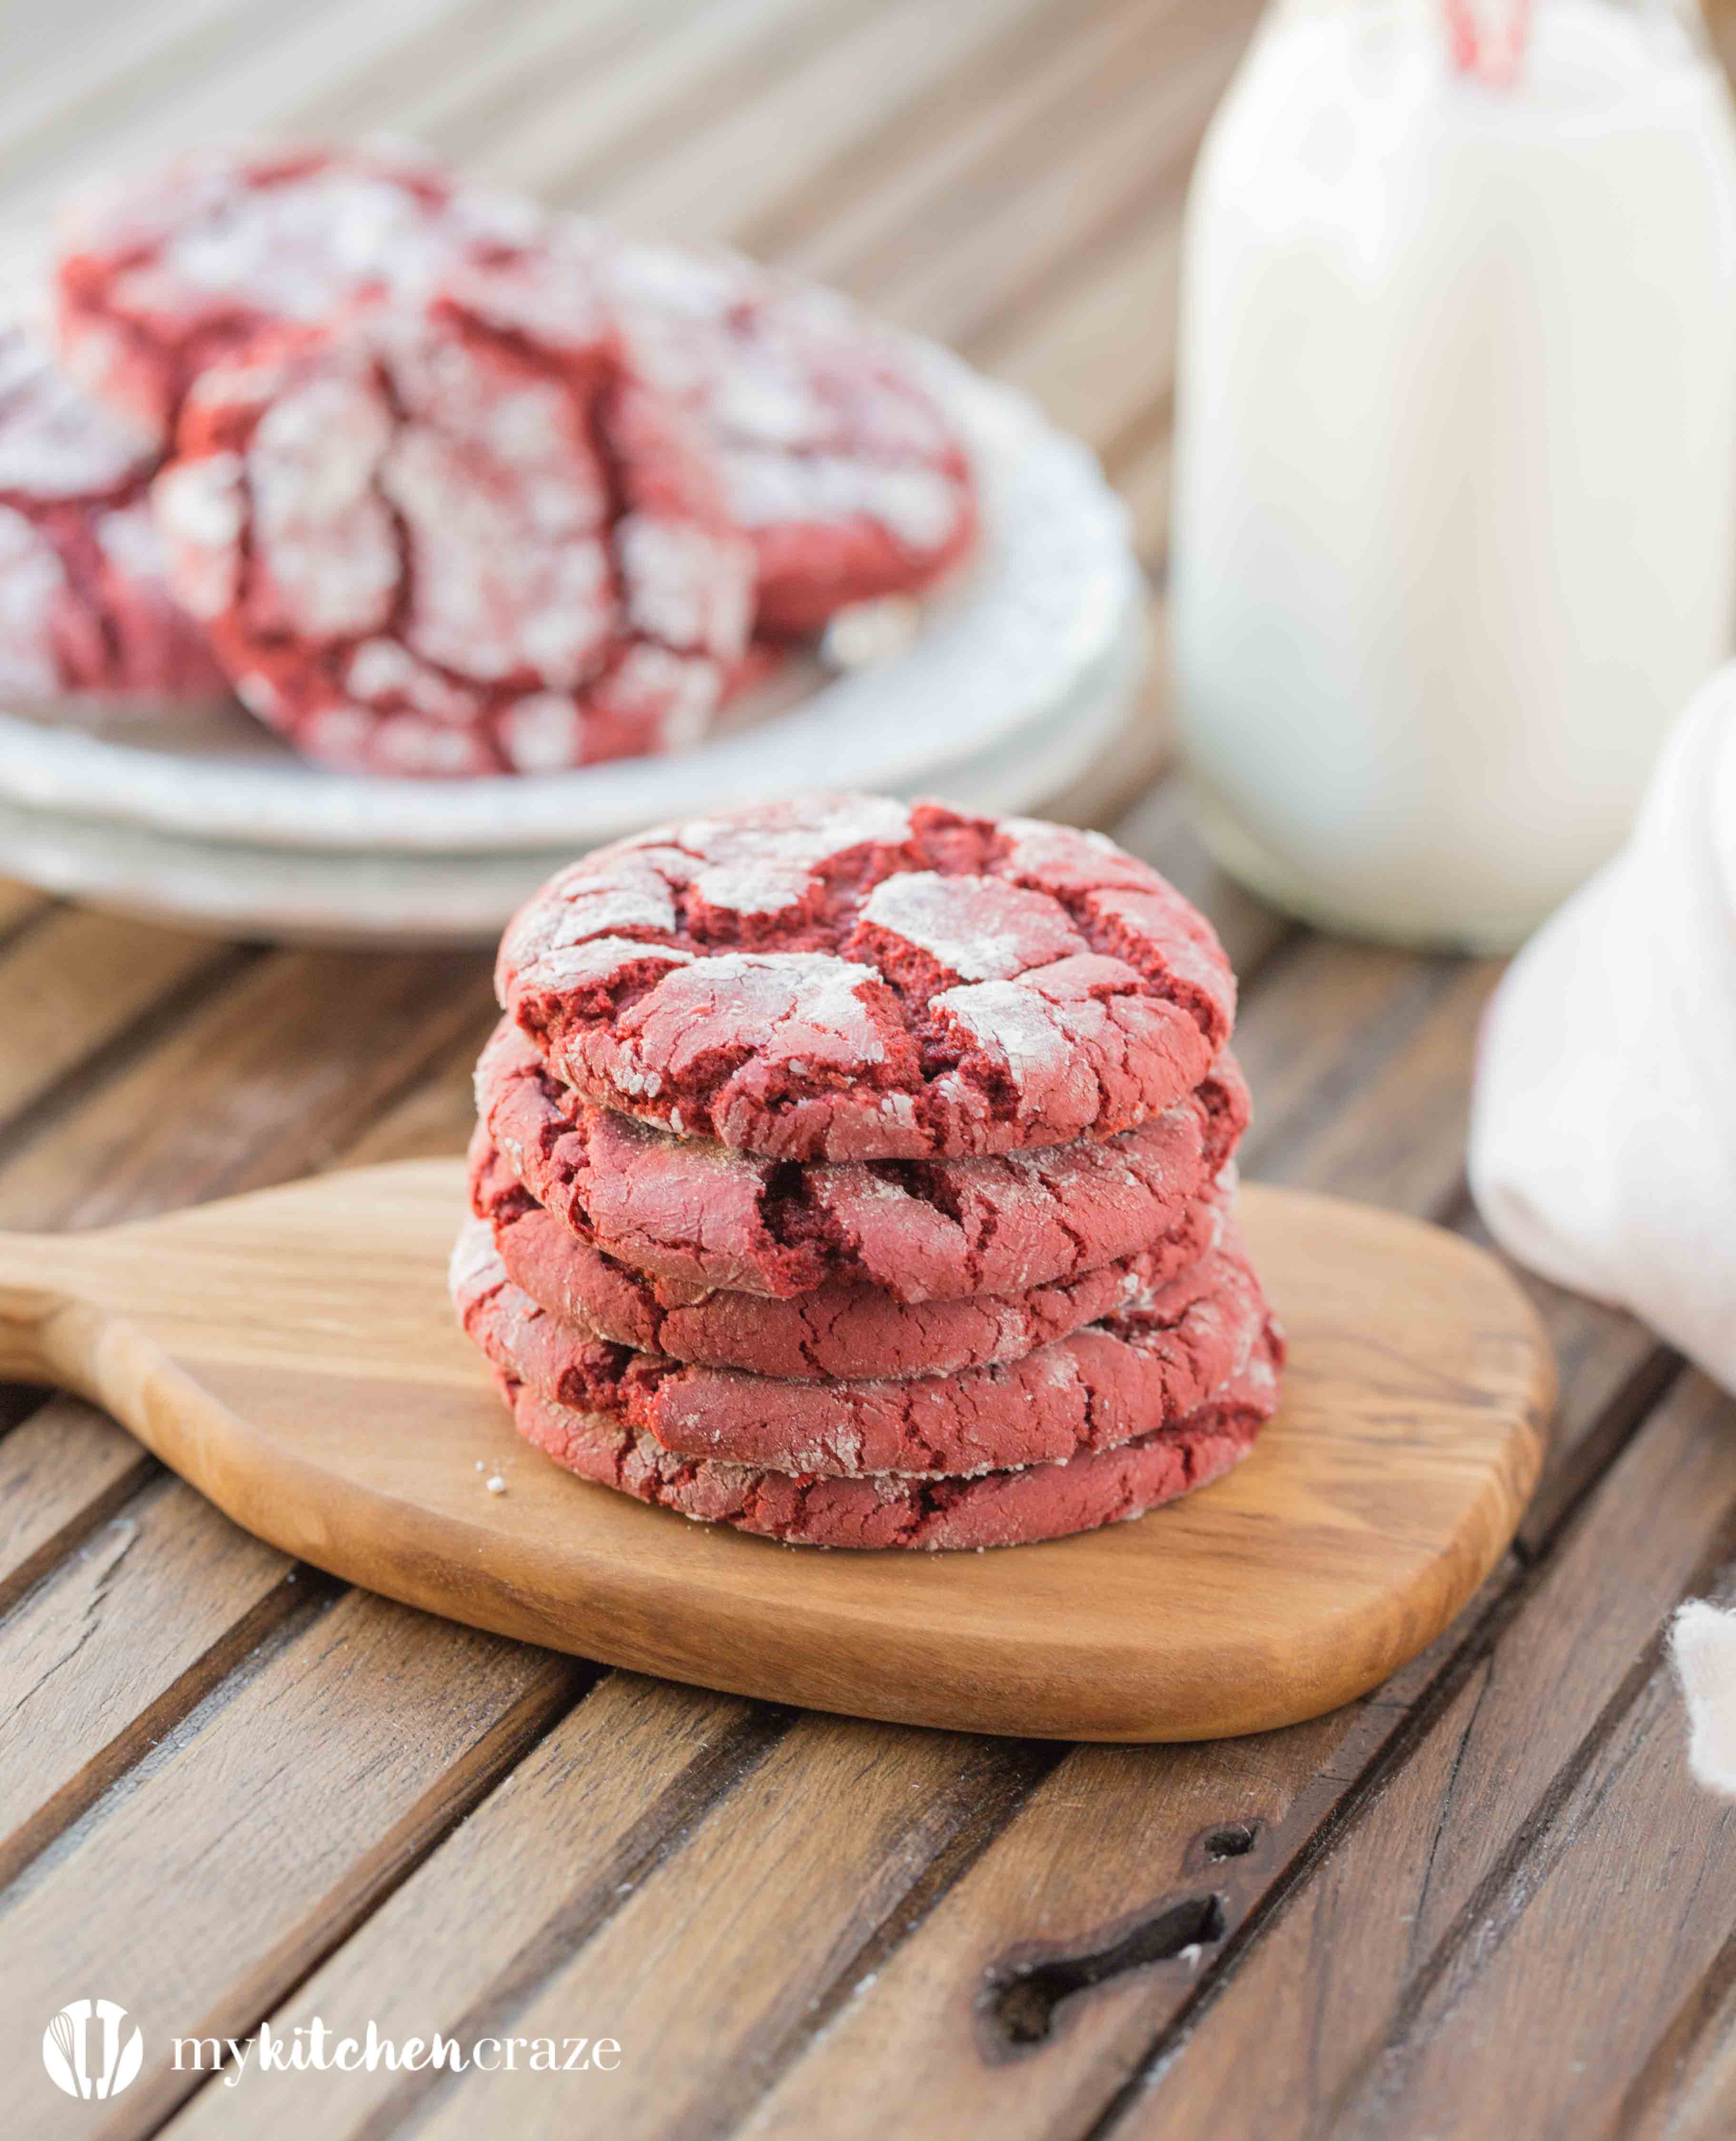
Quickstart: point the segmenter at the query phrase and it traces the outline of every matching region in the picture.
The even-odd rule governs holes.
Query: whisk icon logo
[[[142,2030],[135,2025],[124,2041],[120,2028],[128,2011],[111,2001],[81,1999],[70,2002],[53,2016],[42,2035],[42,2060],[50,2079],[63,2093],[76,2098],[102,2099],[120,2094],[135,2079],[143,2060]]]

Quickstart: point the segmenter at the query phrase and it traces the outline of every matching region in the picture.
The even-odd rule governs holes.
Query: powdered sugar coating
[[[24,497],[42,504],[115,495],[135,485],[155,463],[154,438],[81,391],[53,362],[42,343],[22,327],[0,330],[0,494]]]
[[[386,296],[420,302],[457,265],[511,261],[537,244],[546,225],[543,213],[525,198],[462,182],[413,150],[381,145],[361,151],[293,146],[277,150],[204,149],[100,181],[72,202],[61,220],[56,282],[61,352],[76,377],[155,439],[165,443],[194,378],[273,325],[322,325],[360,299]]]
[[[1102,1317],[1149,1307],[1155,1292],[1217,1248],[1228,1200],[1227,1184],[1187,1201],[1172,1227],[1143,1249],[1069,1278],[1013,1292],[910,1303],[869,1284],[832,1284],[783,1300],[637,1272],[571,1231],[534,1200],[479,1129],[470,1154],[472,1209],[489,1222],[502,1262],[512,1282],[558,1319],[620,1345],[701,1365],[804,1381],[926,1377],[1018,1357]]]
[[[1205,1078],[1231,1030],[1234,981],[1209,924],[1162,877],[1100,838],[1025,821],[970,819],[933,804],[906,808],[873,798],[816,796],[659,829],[598,852],[557,874],[509,926],[496,968],[500,1002],[556,1073],[589,1100],[666,1123],[678,1109],[685,1133],[775,1159],[859,1160],[991,1153],[1112,1135],[1162,1112]]]
[[[71,386],[33,337],[15,327],[0,330],[0,693],[27,701],[86,692],[162,701],[218,696],[225,685],[199,629],[169,593],[161,550],[143,495],[155,460],[150,440]]]
[[[927,1480],[893,1474],[846,1480],[681,1458],[661,1449],[653,1438],[607,1415],[575,1411],[539,1395],[508,1373],[495,1378],[521,1435],[579,1477],[698,1521],[718,1523],[788,1543],[848,1549],[978,1550],[1054,1538],[1133,1518],[1221,1477],[1248,1454],[1261,1426],[1276,1410],[1281,1341],[1275,1332],[1257,1348],[1244,1374],[1190,1417],[1110,1449],[973,1478]]]
[[[720,470],[730,517],[752,536],[756,553],[760,628],[770,633],[811,633],[842,606],[926,588],[969,549],[976,515],[971,474],[961,443],[893,337],[833,293],[772,275],[740,256],[634,243],[593,225],[568,222],[554,242],[598,264],[642,376],[692,412],[704,428]]]
[[[253,709],[309,756],[355,770],[437,775],[553,770],[688,741],[701,731],[746,642],[752,559],[720,516],[703,456],[624,370],[606,322],[593,303],[587,341],[578,340],[578,299],[568,293],[568,345],[541,350],[496,322],[514,313],[526,275],[504,269],[456,278],[426,308],[367,309],[330,331],[280,337],[203,376],[187,397],[174,460],[154,491],[176,586],[209,624],[214,646]]]
[[[947,877],[933,872],[911,872],[891,877],[874,887],[861,908],[861,920],[928,954],[942,967],[967,982],[1009,981],[1031,966],[1089,949],[1064,911],[1043,893],[991,877]]]
[[[1185,1100],[1140,1127],[1114,1138],[993,1156],[914,1163],[816,1163],[795,1169],[582,1103],[548,1072],[522,1035],[504,1024],[484,1049],[476,1075],[480,1132],[532,1198],[580,1242],[660,1283],[788,1299],[830,1287],[872,1287],[905,1303],[957,1299],[1069,1282],[1172,1236],[1195,1201],[1211,1195],[1248,1120],[1247,1087],[1227,1056]]]

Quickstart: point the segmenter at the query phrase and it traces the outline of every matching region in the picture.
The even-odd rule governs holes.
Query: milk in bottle
[[[1535,0],[1507,81],[1466,69],[1440,0],[1289,1],[1270,17],[1207,135],[1188,201],[1179,360],[1171,623],[1183,746],[1200,795],[1202,830],[1223,863],[1260,891],[1316,921],[1399,939],[1493,947],[1514,943],[1620,843],[1667,724],[1729,647],[1736,588],[1736,134],[1729,95],[1689,15],[1608,0]]]

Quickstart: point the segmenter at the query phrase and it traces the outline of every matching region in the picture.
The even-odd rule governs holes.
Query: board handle
[[[100,1335],[106,1319],[96,1302],[83,1296],[77,1284],[77,1238],[0,1233],[0,1380],[43,1383],[94,1395]]]

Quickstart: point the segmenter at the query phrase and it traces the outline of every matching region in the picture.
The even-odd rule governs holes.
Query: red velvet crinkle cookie
[[[557,874],[508,927],[495,972],[499,1000],[554,1071],[588,1100],[745,1151],[780,1159],[852,1160],[996,1153],[1117,1134],[1163,1112],[1207,1076],[1234,1017],[1235,981],[1210,924],[1163,877],[1101,836],[1031,820],[970,818],[942,806],[867,796],[812,796],[663,827],[598,851]]]
[[[813,632],[843,605],[926,588],[971,547],[976,520],[971,475],[962,445],[902,344],[834,293],[773,276],[740,256],[637,244],[582,225],[602,265],[610,293],[642,375],[701,421],[721,471],[730,515],[751,536],[756,554],[759,628],[776,635]]]
[[[509,1281],[485,1223],[472,1218],[462,1231],[452,1262],[452,1293],[465,1331],[494,1364],[565,1407],[619,1417],[676,1455],[843,1478],[892,1472],[951,1477],[1070,1459],[1114,1446],[1194,1411],[1244,1369],[1269,1320],[1261,1290],[1232,1229],[1221,1248],[1160,1292],[1148,1307],[1114,1316],[1011,1361],[910,1380],[804,1383],[687,1364],[609,1344],[551,1316]]]
[[[243,702],[312,759],[355,770],[425,775],[538,773],[681,746],[701,735],[745,648],[751,594],[751,553],[723,518],[706,460],[681,423],[629,375],[592,294],[507,270],[470,275],[420,311],[373,308],[332,332],[278,338],[203,374],[186,399],[174,460],[153,494],[177,592],[207,628]]]
[[[696,1520],[716,1522],[785,1543],[838,1548],[981,1549],[1050,1539],[1130,1519],[1219,1478],[1247,1454],[1261,1425],[1276,1408],[1279,1341],[1262,1341],[1242,1376],[1192,1416],[1111,1449],[1055,1463],[960,1479],[925,1480],[893,1474],[846,1480],[676,1457],[618,1420],[564,1408],[503,1373],[496,1377],[521,1435],[562,1466],[582,1477]]]
[[[804,1381],[935,1376],[1019,1356],[1103,1317],[1147,1306],[1157,1291],[1218,1246],[1228,1198],[1220,1189],[1188,1202],[1176,1226],[1151,1247],[1071,1278],[1014,1292],[909,1304],[877,1287],[832,1286],[785,1300],[654,1278],[629,1268],[574,1235],[532,1198],[480,1130],[471,1150],[472,1208],[489,1221],[506,1275],[533,1300],[554,1315],[615,1343],[685,1361]]]
[[[534,1198],[578,1238],[654,1280],[785,1298],[829,1286],[875,1286],[905,1302],[1013,1292],[1069,1280],[1149,1248],[1181,1224],[1190,1203],[1210,1193],[1248,1120],[1247,1089],[1227,1053],[1190,1094],[1149,1121],[1112,1139],[960,1160],[789,1166],[668,1133],[617,1112],[586,1105],[548,1073],[523,1036],[503,1024],[485,1048],[476,1070],[479,1113],[488,1139]]]
[[[27,701],[84,692],[178,701],[223,696],[227,687],[199,628],[171,598],[145,491],[157,460],[150,439],[71,385],[34,336],[17,327],[0,329],[0,695]]]
[[[543,234],[546,219],[529,199],[464,183],[410,150],[381,146],[359,151],[297,145],[275,150],[204,149],[106,180],[76,198],[62,219],[55,281],[62,357],[81,382],[163,441],[197,374],[273,325],[324,325],[358,300],[389,294],[420,299],[452,266],[517,258]]]

